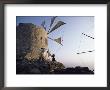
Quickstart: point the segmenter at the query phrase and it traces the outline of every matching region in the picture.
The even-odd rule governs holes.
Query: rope
[[[83,33],[81,34],[92,39],[96,39],[95,38]]]
[[[82,33],[81,32],[80,39],[79,45],[78,49],[80,50],[80,44],[82,43],[81,39],[82,41],[81,36],[83,35],[92,39],[94,39],[94,38],[86,34]],[[92,52],[96,50],[91,50],[82,52],[78,51],[81,52],[76,54],[88,53],[86,52]]]
[[[78,49],[78,51],[80,51],[81,45],[82,41],[83,43],[82,38],[82,34],[80,34],[80,39]],[[79,56],[79,57],[81,64],[85,65],[85,63],[83,59]]]
[[[79,53],[76,54],[79,54],[86,53],[95,51],[96,50],[92,50],[88,51]]]

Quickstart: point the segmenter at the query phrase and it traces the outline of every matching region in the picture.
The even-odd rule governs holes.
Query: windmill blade
[[[45,30],[44,24],[45,26],[45,20],[44,20],[41,25]]]
[[[62,45],[61,41],[62,43],[61,37],[58,38],[53,40],[60,44]]]
[[[62,42],[61,37],[57,38],[58,39],[53,39],[49,37],[47,38],[52,39],[50,40],[54,41],[63,46],[61,42]]]
[[[43,28],[46,30],[46,27]]]
[[[50,27],[50,29],[53,24],[57,16],[55,16],[51,18],[51,22]]]
[[[44,27],[45,23],[45,20],[44,20],[41,25],[42,26]]]
[[[58,21],[58,22],[48,33],[48,34],[52,32],[61,26],[65,24],[67,24],[62,21]]]

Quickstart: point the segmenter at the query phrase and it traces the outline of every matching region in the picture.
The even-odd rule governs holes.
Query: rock
[[[16,73],[19,74],[44,74],[55,73],[50,71],[54,70],[53,71],[56,69],[60,70],[63,69],[64,69],[64,65],[62,63],[58,62],[54,61],[56,62],[51,61],[41,60],[35,60],[31,61],[23,59],[24,60],[17,60],[16,65]]]
[[[30,74],[41,74],[40,70],[37,68],[32,68],[34,69],[30,70]]]
[[[62,63],[55,61],[51,61],[50,63],[49,61],[50,67],[50,71],[57,69],[59,69],[60,70],[65,68],[65,67]]]
[[[82,67],[78,66],[74,68],[72,67],[65,68],[65,66],[61,63],[56,61],[52,61],[40,60],[35,60],[31,61],[23,59],[24,60],[17,60],[16,65],[16,73],[19,74],[94,74],[94,71],[89,70],[89,68],[87,67]]]

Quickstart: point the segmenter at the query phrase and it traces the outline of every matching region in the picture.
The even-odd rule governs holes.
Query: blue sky
[[[84,33],[93,37],[95,37],[94,34],[94,17],[92,16],[58,16],[55,21],[55,23],[61,20],[66,23],[66,24],[62,26],[56,30],[49,34],[49,38],[50,37],[54,39],[60,37],[62,37],[63,41],[62,44],[64,45],[62,46],[57,43],[50,40],[48,40],[49,46],[49,48],[50,52],[55,54],[56,56],[57,61],[59,61],[63,63],[66,67],[82,66],[86,66],[90,68],[90,69],[94,69],[94,61],[95,57],[94,56],[94,52],[81,54],[75,54],[77,53],[85,51],[93,50],[95,49],[94,44],[94,39],[89,38],[81,34]],[[45,19],[46,23],[46,27],[48,31],[51,20],[52,16],[17,16],[16,21],[17,26],[20,23],[32,23],[40,26],[43,20],[44,21]]]

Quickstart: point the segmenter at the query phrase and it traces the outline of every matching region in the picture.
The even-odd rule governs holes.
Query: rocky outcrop
[[[50,72],[52,72],[57,69],[58,70],[64,69],[65,67],[62,63],[55,61],[50,61],[48,62],[50,66]]]
[[[59,62],[55,61],[56,62],[52,61],[40,60],[35,60],[31,61],[23,59],[24,60],[17,60],[16,65],[16,73],[19,74],[50,74],[54,73],[54,70],[60,70],[65,68],[63,64]]]
[[[16,74],[94,74],[94,71],[89,70],[89,68],[87,67],[81,67],[79,66],[75,67],[71,67],[65,68],[65,67],[62,63],[55,61],[40,60],[35,60],[31,61],[23,59],[24,60],[17,60],[16,65]]]

